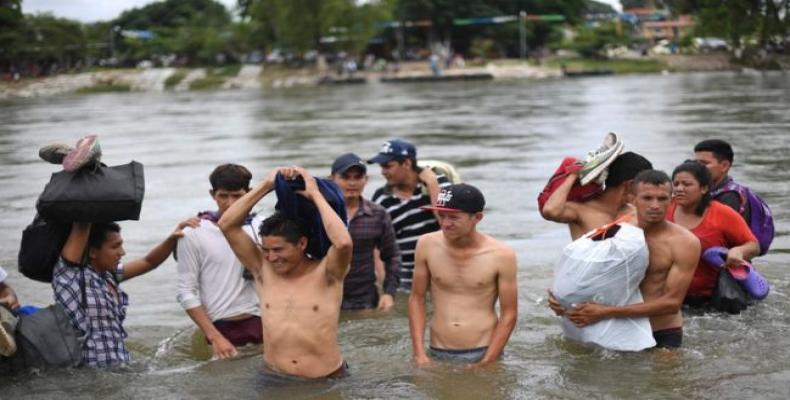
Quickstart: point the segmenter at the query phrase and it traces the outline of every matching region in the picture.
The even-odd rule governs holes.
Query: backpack
[[[27,226],[23,232],[18,255],[18,267],[21,274],[31,279],[42,282],[51,282],[54,267],[70,232],[71,224],[51,222],[36,215],[30,225]]]
[[[728,177],[724,184],[710,193],[711,197],[715,199],[719,195],[726,192],[737,192],[741,201],[741,205],[738,211],[742,216],[745,211],[747,203],[750,211],[750,221],[746,221],[750,229],[759,242],[760,250],[760,255],[764,255],[768,250],[774,238],[775,233],[772,212],[766,203],[749,188],[740,184],[736,183],[733,179]]]

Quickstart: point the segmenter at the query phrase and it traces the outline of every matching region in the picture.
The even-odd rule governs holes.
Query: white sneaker
[[[584,167],[579,171],[580,181],[580,185],[585,185],[598,178],[599,183],[606,178],[606,171],[609,165],[622,153],[624,146],[623,142],[618,138],[616,134],[609,132],[606,136],[601,146],[593,152],[589,153],[584,162]]]

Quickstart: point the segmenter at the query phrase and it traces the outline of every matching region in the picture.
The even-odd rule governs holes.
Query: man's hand
[[[382,294],[380,298],[378,303],[378,307],[377,307],[379,311],[385,311],[383,312],[389,311],[393,308],[394,304],[394,300],[392,295],[386,294]]]
[[[431,168],[422,168],[418,175],[419,180],[427,185],[431,182],[437,182],[438,180],[437,176],[436,175]]]
[[[551,309],[557,316],[561,316],[565,315],[566,310],[565,309],[557,300],[552,291],[549,289],[548,291],[547,289],[548,295],[548,304]]]
[[[293,180],[300,176],[302,177],[305,183],[305,191],[298,191],[297,193],[314,202],[315,196],[320,196],[320,192],[313,177],[308,171],[301,167],[292,166],[294,167],[285,167],[279,168],[278,172],[287,180]]]
[[[606,316],[607,310],[606,306],[594,303],[583,303],[574,306],[572,309],[566,310],[565,314],[577,327],[581,328],[595,323],[605,318]]]
[[[201,218],[196,217],[191,217],[179,223],[176,228],[171,234],[172,237],[179,238],[183,237],[184,235],[183,229],[187,227],[196,228],[200,225]]]
[[[231,343],[223,336],[219,335],[211,340],[213,357],[217,359],[227,359],[235,357],[239,354],[235,346]]]
[[[422,354],[420,355],[416,355],[414,356],[414,360],[415,364],[419,367],[425,367],[430,365],[431,364],[431,360],[426,354]]]

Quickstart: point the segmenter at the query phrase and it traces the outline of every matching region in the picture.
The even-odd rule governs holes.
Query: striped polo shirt
[[[423,193],[422,186],[419,182],[411,197],[407,199],[403,199],[394,195],[389,187],[385,186],[376,190],[372,198],[373,202],[382,206],[390,215],[395,233],[397,243],[401,253],[401,263],[400,276],[401,288],[411,290],[413,268],[414,270],[415,249],[417,240],[421,235],[439,230],[439,225],[431,211],[420,210],[420,207],[431,204],[429,195]],[[437,179],[441,189],[451,184],[445,175],[437,174]]]

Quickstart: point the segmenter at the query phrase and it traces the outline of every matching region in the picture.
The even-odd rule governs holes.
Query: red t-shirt
[[[748,242],[757,240],[743,219],[737,212],[725,205],[712,201],[706,210],[701,223],[690,231],[700,240],[702,252],[711,247],[720,246],[730,248],[742,245]],[[687,293],[687,297],[700,297],[704,298],[711,297],[716,286],[718,270],[705,262],[700,258],[692,280]],[[675,223],[674,216],[676,205],[673,201],[668,211],[666,219]]]

